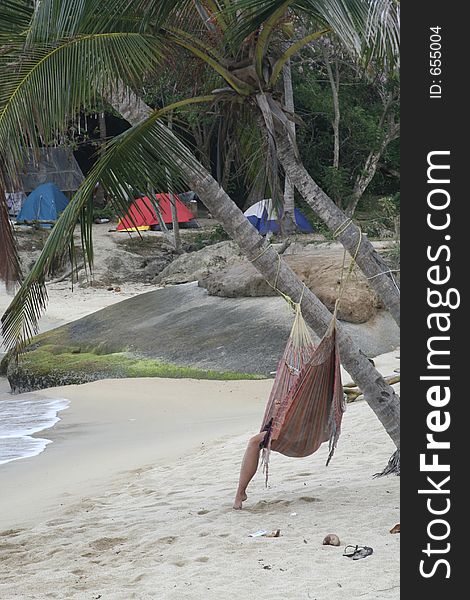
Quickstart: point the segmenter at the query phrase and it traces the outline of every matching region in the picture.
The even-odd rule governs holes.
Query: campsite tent
[[[159,224],[156,212],[152,203],[148,197],[144,196],[135,200],[130,207],[128,213],[123,219],[118,222],[117,231],[126,231],[147,230],[157,228]],[[156,197],[162,218],[165,224],[172,225],[172,220],[170,199],[168,194],[157,194]],[[179,224],[183,224],[195,223],[193,214],[175,194],[175,200],[178,222]]]
[[[263,236],[270,231],[276,233],[279,231],[279,221],[271,199],[265,199],[256,203],[244,212],[244,214],[248,219],[259,231]],[[294,217],[299,230],[304,233],[312,233],[313,229],[311,225],[299,209],[295,208]]]
[[[42,223],[40,222],[50,222],[56,221],[59,215],[66,207],[69,201],[65,195],[52,183],[47,183],[41,185],[29,194],[26,199],[20,212],[17,217],[17,223],[39,222],[42,227],[51,227],[52,223]]]

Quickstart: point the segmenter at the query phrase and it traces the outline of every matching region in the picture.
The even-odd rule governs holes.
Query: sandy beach
[[[292,459],[273,453],[269,486],[265,489],[263,473],[259,472],[248,489],[249,497],[242,511],[233,511],[232,504],[242,455],[248,438],[258,430],[272,381],[222,381],[146,379],[102,381],[39,391],[24,397],[65,398],[71,402],[58,424],[35,435],[52,441],[40,455],[0,465],[0,598],[45,600],[216,599],[240,596],[248,600],[267,594],[274,599],[337,599],[396,600],[399,596],[399,537],[388,532],[399,520],[399,477],[373,479],[372,475],[384,467],[394,446],[364,400],[348,405],[337,453],[329,467],[325,467],[327,447],[306,459]],[[64,282],[51,288],[49,310],[40,323],[43,331],[148,289],[132,287],[117,293],[106,290],[80,289],[72,292]],[[386,376],[399,367],[399,350],[374,358],[377,368]],[[341,555],[348,544],[371,545],[374,555],[356,562]],[[248,534],[261,530],[281,530],[279,538],[251,538]],[[342,542],[339,547],[321,545],[328,533],[336,533]],[[0,292],[0,311],[11,299]]]
[[[0,466],[0,598],[7,600],[19,598],[44,599],[48,598],[125,600],[130,599],[211,599],[239,596],[249,600],[267,594],[272,598],[328,600],[332,598],[395,599],[399,597],[399,537],[388,532],[399,520],[399,477],[372,479],[372,475],[383,468],[394,447],[365,401],[348,405],[338,450],[329,468],[325,468],[326,447],[307,459],[292,459],[273,454],[269,487],[265,488],[261,471],[249,487],[249,497],[242,512],[231,509],[242,454],[248,437],[257,431],[272,381],[215,382],[186,380],[141,379],[105,381],[36,392],[45,396],[67,398],[72,402],[55,427],[39,435],[54,440],[41,455]],[[358,562],[342,556],[344,547],[350,543],[372,546],[374,555]],[[396,361],[397,352],[378,358],[378,367],[388,373]],[[261,529],[282,531],[279,538],[250,538],[249,534]],[[321,541],[328,533],[336,533],[341,539],[341,547],[323,546]]]

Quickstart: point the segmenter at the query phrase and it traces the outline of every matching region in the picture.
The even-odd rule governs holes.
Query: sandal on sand
[[[373,554],[373,548],[366,546],[357,546],[350,545],[345,548],[343,556],[349,557],[354,560],[358,560],[364,558]]]

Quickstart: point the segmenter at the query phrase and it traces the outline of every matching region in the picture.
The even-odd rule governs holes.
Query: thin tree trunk
[[[156,214],[160,229],[164,236],[168,241],[172,245],[174,245],[174,239],[173,234],[169,231],[163,218],[160,209],[156,200],[156,193],[153,189],[151,193],[152,196],[154,209]]]
[[[288,177],[285,177],[284,199],[283,206],[283,213],[281,221],[281,234],[288,236],[297,230],[295,219],[295,215],[294,188]],[[294,98],[292,80],[292,75],[291,62],[289,59],[283,68],[284,98],[284,103],[286,108],[289,113],[294,114],[295,110]],[[290,121],[288,126],[293,140],[295,140],[296,132],[294,123]]]
[[[393,121],[389,123],[389,127],[387,132],[378,148],[370,152],[367,158],[363,169],[356,179],[351,198],[346,210],[346,214],[351,217],[354,213],[359,202],[368,186],[374,177],[376,173],[379,163],[389,143],[398,137],[399,133],[399,126]]]
[[[233,162],[236,148],[235,144],[231,144],[227,152],[225,157],[224,164],[221,181],[221,187],[225,188],[228,185],[230,177],[232,164]]]
[[[336,66],[336,73],[334,76],[328,54],[325,49],[324,54],[324,58],[331,89],[334,113],[332,124],[334,139],[333,168],[338,170],[339,166],[340,147],[339,134],[340,117],[339,94],[339,75],[337,65]]]
[[[8,291],[13,291],[16,285],[19,281],[21,277],[21,269],[17,252],[13,228],[10,224],[6,196],[0,181],[0,281],[4,281]]]
[[[105,115],[104,111],[101,111],[98,116],[100,146],[99,151],[100,157],[103,154],[106,140],[107,138],[107,132]],[[97,207],[104,207],[106,203],[104,191],[101,185],[98,185],[94,199]]]
[[[220,223],[262,275],[282,292],[295,300],[302,298],[301,304],[303,313],[307,323],[320,337],[325,333],[332,315],[321,302],[303,283],[272,247],[263,239],[212,176],[202,165],[196,163],[194,167],[188,167],[175,155],[175,159],[185,171],[187,182],[198,195],[211,213]],[[338,337],[343,364],[363,392],[366,400],[398,448],[400,444],[399,422],[400,406],[399,398],[393,390],[338,323]],[[131,124],[137,124],[149,115],[152,110],[136,97],[133,109],[129,107],[131,95],[129,95],[122,108],[118,98],[110,98],[109,101],[118,112],[132,117]],[[178,138],[174,137],[174,147],[179,153],[186,152],[189,156],[190,152]]]
[[[166,176],[168,184],[168,191],[171,208],[173,234],[174,246],[177,253],[181,253],[182,248],[180,231],[177,213],[176,201],[173,192],[173,188],[172,184],[171,175],[168,169],[166,169]],[[168,120],[168,128],[172,131],[172,116],[170,113]]]

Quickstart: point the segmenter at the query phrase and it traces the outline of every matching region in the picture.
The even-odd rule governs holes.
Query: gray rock
[[[210,295],[231,298],[273,296],[277,295],[275,290],[270,286],[262,275],[249,263],[246,262],[237,264],[205,274],[199,278],[198,285],[206,289]]]
[[[219,268],[239,262],[244,260],[237,245],[233,242],[225,241],[204,248],[198,251],[181,255],[168,265],[152,282],[162,285],[187,283],[195,281]]]

